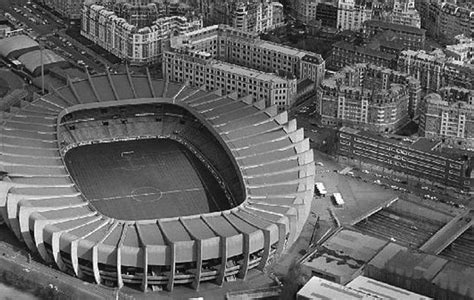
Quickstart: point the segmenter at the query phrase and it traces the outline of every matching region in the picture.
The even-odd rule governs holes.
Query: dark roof
[[[421,150],[419,151],[427,152],[431,151],[439,145],[442,142],[431,139],[425,138],[420,138],[414,142],[410,147],[414,149]]]
[[[395,60],[396,56],[392,54],[386,53],[378,50],[370,49],[371,48],[364,46],[366,47],[355,46],[345,41],[339,41],[339,42],[334,43],[333,48],[341,48],[347,50],[356,52],[370,56],[382,58],[388,60]]]
[[[409,26],[393,23],[385,22],[377,20],[367,20],[364,25],[367,27],[367,26],[374,27],[378,27],[382,29],[389,30],[408,32],[419,34],[425,34],[426,30],[411,26]]]

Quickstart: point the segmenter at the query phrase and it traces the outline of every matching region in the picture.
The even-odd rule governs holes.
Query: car
[[[367,170],[362,170],[362,173],[368,174],[371,173]]]
[[[429,190],[429,188],[425,186],[422,186],[421,189],[424,190]]]

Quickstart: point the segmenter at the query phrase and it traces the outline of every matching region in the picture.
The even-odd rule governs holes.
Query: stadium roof
[[[53,64],[64,63],[66,62],[66,60],[52,51],[48,49],[44,49],[42,55],[41,50],[37,50],[31,51],[20,56],[18,59],[25,67],[29,71],[34,74],[36,70],[41,67],[41,55],[43,56],[44,67],[47,68],[51,67]]]
[[[22,52],[28,49],[32,49],[39,48],[39,44],[35,41],[29,37],[25,35],[19,35],[1,39],[0,40],[0,55],[4,57],[11,56],[15,52]]]
[[[12,231],[47,262],[55,262],[61,270],[66,270],[66,263],[78,277],[86,273],[100,283],[104,279],[116,281],[118,286],[122,286],[125,279],[147,287],[149,280],[164,280],[170,290],[174,287],[176,273],[164,274],[165,279],[158,279],[146,269],[148,265],[165,267],[175,270],[177,264],[190,262],[194,263],[242,257],[234,260],[240,264],[232,269],[225,263],[215,270],[192,271],[184,282],[192,282],[198,286],[205,273],[221,283],[227,275],[237,274],[243,279],[250,268],[263,269],[271,255],[278,255],[296,240],[309,214],[314,188],[314,163],[312,150],[301,129],[297,129],[295,120],[289,120],[286,112],[278,114],[276,106],[266,108],[264,102],[253,102],[250,97],[238,98],[236,94],[222,95],[218,92],[212,93],[175,83],[154,80],[149,76],[126,74],[101,75],[74,82],[68,80],[68,85],[22,106],[5,117],[2,133],[3,143],[0,170],[6,171],[11,181],[0,181],[0,204],[3,220],[9,223]],[[62,140],[67,136],[66,131],[59,132],[57,120],[71,112],[87,109],[154,103],[167,103],[185,108],[206,126],[234,158],[245,192],[245,199],[240,205],[225,211],[176,218],[130,221],[111,218],[96,210],[78,190],[64,165],[61,155],[66,151]],[[121,267],[146,268],[134,274],[121,274]],[[256,262],[254,254],[262,260]]]

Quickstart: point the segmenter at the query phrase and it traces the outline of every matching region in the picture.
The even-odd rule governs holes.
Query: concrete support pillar
[[[225,278],[226,266],[226,265],[228,257],[227,248],[227,237],[221,237],[220,243],[221,249],[221,265],[217,279],[217,284],[221,287]]]
[[[176,272],[176,246],[174,242],[170,242],[168,246],[170,250],[170,273],[168,282],[167,286],[167,290],[169,291],[173,291],[174,285],[174,280]]]
[[[143,275],[141,287],[142,287],[143,292],[146,292],[148,287],[148,249],[145,245],[144,247],[141,247],[142,256],[143,270]]]
[[[243,251],[242,255],[244,256],[243,262],[241,266],[238,274],[237,277],[241,279],[245,279],[246,276],[248,271],[250,255],[250,238],[248,233],[242,233],[243,235]]]
[[[196,240],[195,241],[196,261],[196,269],[195,278],[193,284],[193,288],[197,290],[199,289],[200,282],[201,278],[202,271],[203,257],[202,259],[203,251],[203,247],[202,240],[198,239]]]

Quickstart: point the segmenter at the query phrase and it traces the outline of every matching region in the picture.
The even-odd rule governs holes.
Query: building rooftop
[[[408,32],[418,34],[425,34],[426,30],[415,27],[398,24],[394,23],[386,22],[378,20],[369,20],[365,22],[365,26],[379,27],[383,29],[390,30],[405,32]]]
[[[439,143],[429,140],[431,139],[417,139],[414,143],[410,138],[403,136],[394,135],[386,134],[382,134],[363,130],[351,129],[347,127],[342,127],[339,131],[351,134],[355,134],[366,137],[407,148],[413,149],[422,152],[437,156],[442,157],[456,161],[466,161],[466,154],[453,151],[442,151],[443,147],[435,147],[435,150],[427,150],[432,146]]]
[[[474,290],[473,286],[474,280],[474,268],[468,266],[453,262],[448,262],[444,267],[436,276],[433,280],[433,283],[444,288],[449,289],[449,287],[457,287],[457,292],[463,295],[467,295],[470,299],[474,298]]]
[[[274,74],[243,67],[234,64],[213,60],[210,64],[213,68],[221,70],[227,72],[232,72],[233,74],[252,78],[259,80],[270,82],[283,83],[288,82],[283,78],[279,76]]]
[[[437,141],[432,139],[421,137],[420,137],[413,143],[412,143],[410,147],[424,152],[428,152],[432,151],[439,146],[440,146],[441,142],[442,141]]]
[[[412,300],[426,300],[433,299],[428,297],[391,285],[363,276],[359,276],[345,286],[368,294],[373,295],[382,299]]]
[[[342,299],[347,300],[351,300],[355,299],[359,300],[380,299],[380,298],[339,284],[320,278],[313,276],[300,290],[297,294],[298,299],[300,297],[304,299],[338,300]]]

